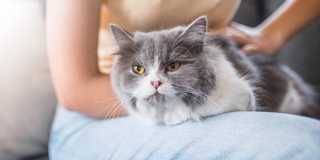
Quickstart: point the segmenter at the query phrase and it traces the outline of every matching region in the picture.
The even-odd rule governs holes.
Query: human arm
[[[215,8],[211,10],[208,14],[209,20],[209,31],[214,32],[215,32],[224,28],[229,24],[237,10],[240,4],[241,0],[223,0],[219,1]]]
[[[47,5],[47,42],[49,62],[57,97],[60,102],[68,109],[86,114],[93,117],[102,118],[106,116],[119,116],[125,114],[124,110],[118,105],[114,105],[118,103],[118,102],[115,96],[112,92],[111,84],[109,76],[104,75],[99,72],[97,64],[97,50],[100,7],[100,2],[97,0],[67,0],[48,0]]]
[[[232,24],[231,27],[226,30],[225,34],[233,39],[237,42],[242,46],[242,50],[248,53],[255,53],[260,52],[268,54],[272,54],[277,50],[305,26],[311,22],[320,15],[320,0],[287,0],[281,7],[261,24],[255,28],[251,28],[238,24]]]

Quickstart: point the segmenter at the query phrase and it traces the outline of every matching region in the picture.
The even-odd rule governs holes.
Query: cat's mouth
[[[156,92],[148,97],[144,99],[147,100],[145,101],[152,103],[156,103],[163,102],[165,99],[165,95],[162,94],[157,91],[158,92]]]

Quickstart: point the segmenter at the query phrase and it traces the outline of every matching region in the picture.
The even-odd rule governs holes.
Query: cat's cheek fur
[[[166,82],[166,81],[158,88],[158,92],[161,94],[165,95],[169,97],[175,97],[177,92],[174,89],[170,83],[171,82]]]
[[[135,90],[133,92],[133,96],[139,99],[143,99],[148,97],[155,93],[156,91],[156,90],[153,86],[152,88],[151,81],[157,79],[159,79],[154,75],[152,74],[154,73],[150,73],[150,74],[146,76],[141,78],[141,79],[136,86],[137,86]]]
[[[132,95],[137,98],[139,99],[143,99],[148,97],[155,93],[157,91],[150,85],[150,81],[148,79],[144,79],[142,80],[138,83],[136,88],[133,90]]]

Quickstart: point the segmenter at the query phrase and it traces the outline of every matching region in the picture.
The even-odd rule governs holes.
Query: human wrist
[[[270,54],[275,52],[276,51],[281,48],[281,46],[285,43],[286,39],[286,36],[281,32],[277,29],[272,27],[273,26],[261,27],[259,26],[255,28],[256,34],[258,38],[258,40],[262,48],[264,48],[264,50],[265,52]]]

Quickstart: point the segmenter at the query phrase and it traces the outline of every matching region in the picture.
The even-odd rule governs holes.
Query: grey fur
[[[311,87],[298,75],[292,70],[286,66],[280,63],[273,57],[266,56],[262,55],[254,55],[248,57],[243,53],[229,40],[223,37],[215,36],[206,38],[208,39],[207,43],[212,44],[220,45],[229,61],[233,63],[239,74],[247,77],[251,82],[252,86],[256,88],[255,93],[258,106],[259,104],[258,110],[265,111],[280,112],[280,107],[288,91],[288,87],[289,83],[292,83],[294,88],[298,92],[303,104],[301,112],[297,113],[303,115],[319,119],[320,117],[320,108],[318,96]]]
[[[245,77],[248,81],[257,98],[252,100],[258,103],[267,106],[267,111],[277,111],[287,91],[285,87],[289,80],[296,82],[296,78],[289,78],[285,71],[279,70],[278,64],[261,63],[253,58],[248,58],[242,53],[229,41],[224,38],[215,36],[209,36],[206,34],[208,25],[207,18],[203,16],[197,19],[187,27],[180,26],[170,29],[145,33],[141,32],[130,33],[113,24],[110,28],[119,47],[119,51],[114,54],[118,55],[114,64],[112,74],[112,81],[114,90],[124,105],[130,111],[128,113],[139,112],[139,106],[142,102],[147,103],[149,107],[145,110],[152,110],[156,112],[154,117],[161,117],[159,121],[163,121],[163,116],[168,110],[172,110],[175,106],[169,107],[165,105],[172,97],[166,95],[158,94],[153,95],[143,100],[135,97],[133,92],[149,73],[149,69],[157,62],[159,62],[157,73],[159,77],[169,82],[175,92],[174,99],[180,100],[193,111],[207,103],[210,94],[215,92],[216,84],[216,69],[209,63],[215,60],[215,56],[221,56],[219,54],[223,53],[226,60],[230,62],[240,77]],[[305,101],[305,104],[313,104],[313,98],[306,98],[306,86],[302,87],[301,82],[294,84]],[[167,65],[174,62],[179,62],[183,64],[181,68],[176,73],[168,74],[165,69]],[[146,71],[144,75],[136,75],[131,70],[133,65],[140,65],[145,67]],[[278,70],[282,74],[275,74]],[[226,109],[226,112],[234,109]],[[248,110],[252,110],[249,106]],[[222,51],[218,53],[217,50]]]
[[[184,100],[186,104],[193,106],[204,101],[201,97],[191,93],[185,94],[181,93],[185,91],[190,91],[186,88],[184,86],[192,87],[196,92],[200,92],[203,95],[208,95],[210,91],[214,86],[214,74],[209,70],[205,64],[205,60],[201,56],[201,49],[203,45],[206,31],[207,21],[206,19],[201,19],[196,23],[189,26],[189,28],[180,27],[172,29],[173,30],[145,33],[137,32],[132,39],[125,31],[113,25],[111,27],[115,38],[120,46],[120,50],[117,54],[121,55],[119,62],[119,66],[121,66],[120,72],[125,74],[122,77],[126,86],[130,84],[135,85],[134,81],[140,78],[135,76],[129,72],[125,72],[135,63],[142,64],[145,66],[149,66],[153,64],[155,60],[155,57],[159,57],[160,65],[161,71],[168,63],[178,61],[183,62],[188,68],[183,73],[170,76],[168,76],[168,79],[174,82],[177,91],[181,91],[178,95]],[[130,51],[135,53],[129,53],[128,54],[128,49],[134,47]],[[127,51],[123,49],[127,47]],[[203,81],[199,81],[199,79],[203,79]],[[134,43],[127,43],[132,42]]]

